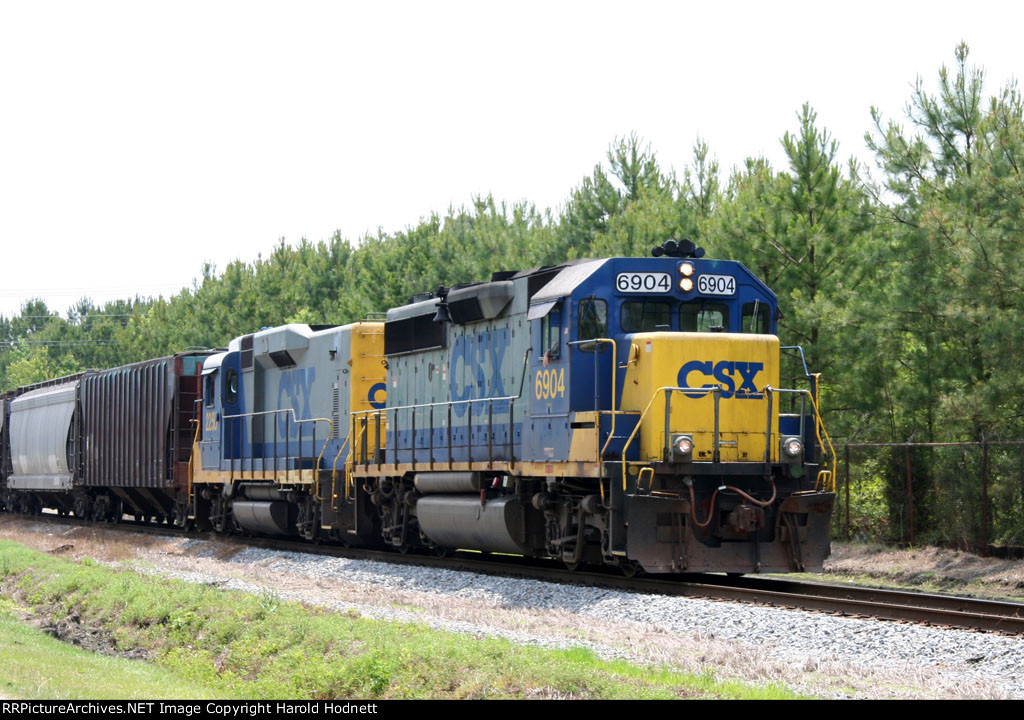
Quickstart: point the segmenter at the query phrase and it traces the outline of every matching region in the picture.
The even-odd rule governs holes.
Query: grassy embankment
[[[958,550],[928,546],[900,548],[876,544],[833,542],[833,555],[826,563],[826,572],[822,574],[795,574],[782,577],[853,585],[983,598],[1020,603],[1024,601],[1024,561],[985,557]]]
[[[215,696],[257,698],[514,698],[537,697],[612,698],[787,698],[793,695],[780,687],[759,688],[716,679],[712,673],[694,675],[663,668],[603,660],[587,649],[550,650],[438,631],[422,625],[371,620],[283,601],[275,593],[253,595],[108,568],[89,561],[73,562],[55,558],[7,541],[0,542],[0,576],[4,597],[0,607],[0,695],[22,698],[186,698]],[[58,628],[61,637],[87,639],[91,645],[145,660],[99,655],[74,648],[24,624],[28,617]]]

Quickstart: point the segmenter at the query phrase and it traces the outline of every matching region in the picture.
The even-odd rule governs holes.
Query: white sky
[[[840,144],[840,156],[868,158],[863,142],[872,104],[899,120],[918,74],[933,89],[940,65],[953,66],[953,48],[963,38],[971,47],[970,61],[987,69],[988,95],[1020,72],[1024,6],[1005,2],[716,2],[372,2],[141,2],[0,0],[0,314],[15,314],[27,297],[40,296],[62,314],[81,295],[97,299],[174,293],[197,277],[205,260],[222,269],[233,259],[253,260],[282,238],[322,240],[337,230],[354,241],[367,230],[397,231],[482,193],[556,209],[603,157],[611,140],[634,131],[650,142],[663,168],[683,170],[697,135],[705,139],[725,169],[762,153],[780,170],[785,166],[779,138],[796,128],[796,114],[806,100]]]

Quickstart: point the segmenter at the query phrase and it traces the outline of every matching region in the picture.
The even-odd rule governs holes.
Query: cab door
[[[568,415],[569,399],[568,384],[571,378],[569,371],[570,347],[568,343],[569,326],[564,299],[559,299],[546,308],[531,309],[531,330],[532,346],[537,349],[531,364],[530,391],[530,412],[532,417],[547,417]]]
[[[605,411],[610,410],[612,405],[612,372],[614,361],[611,343],[586,342],[600,338],[610,339],[608,316],[609,309],[607,300],[593,296],[579,299],[575,305],[570,335],[574,341],[571,347],[572,378],[570,400],[570,408],[576,412]]]
[[[222,457],[228,459],[242,458],[246,433],[246,419],[240,416],[244,411],[244,394],[242,388],[242,377],[240,363],[240,352],[231,352],[226,355],[219,370],[219,398],[221,405],[221,431]]]

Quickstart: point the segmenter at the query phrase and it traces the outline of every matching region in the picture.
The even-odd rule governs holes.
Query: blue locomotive
[[[776,334],[777,298],[738,262],[708,259],[692,243],[668,241],[649,257],[587,260],[494,275],[489,281],[437,288],[387,312],[385,319],[336,327],[282,326],[239,337],[225,350],[177,361],[172,434],[163,419],[140,424],[165,437],[169,471],[140,488],[104,488],[92,464],[81,462],[93,420],[69,405],[60,491],[35,487],[5,462],[4,499],[8,508],[73,507],[72,495],[94,509],[101,496],[120,503],[93,516],[113,517],[129,501],[136,515],[163,517],[224,532],[239,531],[444,552],[461,549],[556,558],[570,566],[606,564],[631,572],[778,572],[820,569],[829,552],[829,526],[835,494],[817,402],[817,378],[805,370],[803,387],[783,388],[779,378],[782,351]],[[12,459],[33,454],[26,433],[10,436],[4,423],[24,428],[30,404],[10,395],[0,406],[5,452]],[[110,405],[106,413],[145,412],[145,404],[111,392],[92,402]],[[190,434],[180,430],[186,412],[196,421]],[[32,397],[54,394],[40,387]]]
[[[776,296],[740,263],[707,259],[692,243],[668,241],[649,258],[586,260],[520,272],[495,274],[491,281],[438,289],[388,312],[384,328],[387,386],[387,407],[353,412],[350,432],[355,441],[346,471],[379,511],[381,539],[395,547],[463,548],[559,558],[571,566],[585,563],[618,565],[628,572],[820,570],[829,552],[829,525],[834,498],[831,472],[822,466],[816,378],[806,373],[806,388],[781,388]]]

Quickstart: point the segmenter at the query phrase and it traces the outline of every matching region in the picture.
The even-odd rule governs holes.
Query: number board
[[[703,274],[697,278],[697,289],[701,294],[712,295],[724,295],[722,296],[734,295],[736,290],[736,282],[734,276]]]
[[[623,293],[668,293],[671,289],[671,282],[669,273],[634,272],[618,273],[616,280],[616,288]]]

